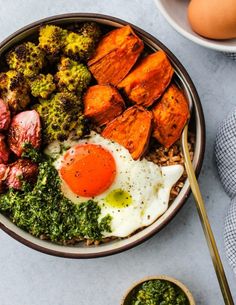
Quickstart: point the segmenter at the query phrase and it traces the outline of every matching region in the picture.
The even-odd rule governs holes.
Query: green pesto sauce
[[[17,191],[10,189],[7,193],[0,195],[0,212],[7,216],[19,227],[27,231],[37,237],[45,238],[58,243],[64,243],[74,238],[79,239],[87,238],[93,240],[102,240],[104,232],[111,232],[111,216],[107,215],[98,221],[101,211],[97,203],[92,200],[82,203],[79,205],[74,204],[68,199],[64,197],[60,189],[60,179],[58,175],[57,170],[53,167],[51,158],[41,157],[39,164],[39,172],[36,184],[33,187],[25,183],[22,191]],[[29,150],[24,156],[39,161],[39,155],[35,152]]]
[[[128,192],[121,189],[116,189],[112,191],[105,197],[105,201],[111,206],[117,208],[121,208],[128,207],[132,202],[132,198],[130,194]]]
[[[132,300],[131,305],[189,305],[189,302],[185,294],[179,287],[172,283],[164,280],[151,280],[142,284],[139,290],[135,294]]]
[[[34,149],[31,144],[32,143],[26,142],[22,145],[22,147],[24,150],[21,157],[24,158],[30,159],[32,161],[37,163],[41,163],[39,162],[41,161],[43,157],[38,150]]]

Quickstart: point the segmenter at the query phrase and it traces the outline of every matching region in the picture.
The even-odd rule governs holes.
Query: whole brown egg
[[[228,39],[236,37],[236,0],[192,0],[189,5],[188,10],[188,18],[191,26],[194,31],[200,35],[212,39]]]

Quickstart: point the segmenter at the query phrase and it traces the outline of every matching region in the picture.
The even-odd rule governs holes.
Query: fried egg
[[[64,195],[66,197],[76,204],[92,199],[101,207],[101,214],[99,220],[108,214],[112,216],[111,226],[112,232],[104,232],[104,237],[114,236],[119,237],[125,237],[131,234],[138,229],[150,225],[167,210],[168,206],[170,191],[172,187],[183,174],[183,165],[176,165],[161,167],[145,159],[134,161],[128,150],[117,143],[104,138],[93,131],[87,140],[81,140],[67,144],[70,148],[58,157],[54,163],[55,168],[58,170],[61,181],[61,188]],[[56,145],[47,148],[47,154],[54,154]]]

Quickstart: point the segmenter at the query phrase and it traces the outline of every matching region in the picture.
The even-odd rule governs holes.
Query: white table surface
[[[223,301],[194,204],[191,197],[175,219],[164,229],[150,240],[131,250],[114,256],[93,260],[73,260],[54,257],[39,253],[26,247],[0,231],[0,305],[118,305],[123,294],[127,287],[137,280],[147,275],[166,274],[174,276],[188,285],[194,296],[198,305],[222,305]],[[197,88],[203,105],[206,119],[207,136],[205,160],[200,177],[200,182],[203,195],[205,199],[208,213],[224,264],[227,276],[236,302],[236,279],[228,264],[224,251],[223,236],[224,220],[229,204],[229,199],[225,194],[219,182],[213,155],[214,142],[217,128],[220,122],[236,104],[236,63],[222,54],[204,48],[194,44],[177,34],[166,22],[157,10],[152,0],[17,0],[0,0],[0,40],[26,24],[47,16],[69,12],[96,12],[116,16],[135,24],[154,35],[170,48],[187,69]]]

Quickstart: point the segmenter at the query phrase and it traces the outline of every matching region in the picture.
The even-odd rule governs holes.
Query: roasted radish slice
[[[10,149],[19,157],[21,156],[24,149],[23,147],[25,143],[31,144],[35,148],[39,148],[41,143],[41,127],[39,114],[34,110],[28,110],[30,111],[25,111],[18,114],[13,117],[10,127],[8,135],[8,140]]]
[[[0,134],[0,164],[6,164],[8,162],[9,156],[9,150],[6,144],[5,140],[5,136],[2,134]]]
[[[0,130],[7,130],[10,124],[10,111],[7,103],[5,103],[0,97]]]
[[[31,183],[35,183],[37,178],[38,172],[38,168],[37,164],[32,162],[32,161],[24,159],[19,159],[14,163],[10,165],[9,173],[8,174],[6,180],[6,185],[10,188],[17,189],[15,190],[20,190],[22,187],[22,183],[25,182]]]
[[[5,180],[6,180],[9,169],[9,166],[4,164],[0,164],[0,194],[4,192],[6,188]]]

